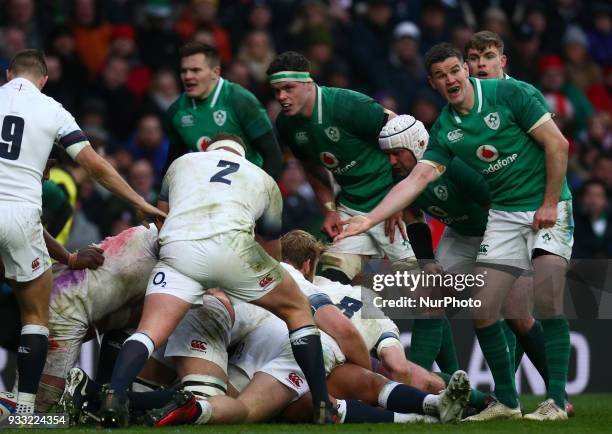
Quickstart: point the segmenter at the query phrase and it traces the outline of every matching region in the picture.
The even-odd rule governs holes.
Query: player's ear
[[[435,90],[436,90],[436,86],[435,85],[432,77],[428,73],[427,78],[429,83],[431,87]]]
[[[220,65],[219,65],[212,67],[212,71],[215,76],[215,78],[217,78],[219,77],[221,73],[221,69]]]
[[[504,54],[502,54],[500,58],[500,64],[502,68],[505,68],[507,63],[507,56]]]
[[[44,87],[45,85],[48,80],[48,76],[45,76],[41,78],[39,82],[39,89],[45,88]]]
[[[7,82],[12,80],[14,78],[12,73],[8,68],[6,71],[6,80]]]

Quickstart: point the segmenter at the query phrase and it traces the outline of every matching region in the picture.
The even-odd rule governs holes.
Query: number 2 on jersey
[[[214,175],[210,178],[210,182],[217,182],[224,183],[230,185],[232,181],[224,177],[233,173],[237,172],[240,167],[240,164],[224,160],[220,160],[217,166],[225,168]]]
[[[350,319],[357,312],[361,309],[363,305],[362,301],[346,296],[341,299],[341,301],[335,305],[339,308],[346,317]]]
[[[0,132],[0,158],[11,160],[17,160],[20,154],[21,145],[24,131],[24,119],[20,117],[11,115],[4,116],[4,120]]]

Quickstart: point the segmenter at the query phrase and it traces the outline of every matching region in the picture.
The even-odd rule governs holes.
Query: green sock
[[[487,398],[490,396],[476,389],[471,389],[468,402],[468,405],[479,410],[483,410],[486,406]],[[445,384],[447,386],[450,380],[451,375],[443,372],[435,372],[435,374],[442,378]]]
[[[525,353],[524,349],[521,343],[518,335],[516,335],[516,345],[514,355],[514,362],[515,372],[517,371],[521,363],[523,356]]]
[[[513,364],[511,360],[503,330],[502,323],[499,321],[489,326],[475,329],[476,335],[485,358],[492,373],[495,383],[495,395],[499,401],[511,408],[515,408],[519,406],[518,397],[514,380],[514,372],[512,368]]]
[[[567,319],[563,318],[541,320],[541,322],[544,333],[544,340],[546,352],[546,363],[549,381],[548,384],[547,397],[552,398],[561,409],[565,408],[564,400],[570,354],[570,344],[569,325]]]
[[[454,340],[451,328],[450,321],[446,318],[442,318],[443,323],[442,326],[443,331],[440,350],[436,358],[436,361],[441,371],[449,373],[453,373],[459,369]]]
[[[535,321],[535,322],[531,329],[525,334],[517,334],[517,340],[522,346],[530,360],[541,376],[548,390],[548,372],[546,358],[546,351],[544,333],[542,325],[539,321]]]
[[[515,372],[517,368],[514,363],[515,359],[516,337],[514,333],[506,321],[502,321],[502,326],[503,330],[506,340],[510,357],[512,364],[512,372]]]
[[[443,319],[434,318],[436,319],[416,319],[413,326],[410,351],[410,360],[415,363],[428,370],[431,370],[434,361],[440,349],[442,343],[443,325]]]

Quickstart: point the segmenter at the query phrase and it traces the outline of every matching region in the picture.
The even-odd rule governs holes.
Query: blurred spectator
[[[501,8],[494,6],[485,9],[482,15],[482,25],[481,30],[486,30],[491,31],[497,34],[507,43],[510,36],[510,31],[506,14]]]
[[[148,160],[142,159],[140,160],[136,160],[131,166],[129,171],[128,182],[132,188],[148,202],[152,204],[157,204],[157,194],[153,187],[155,184],[155,176],[153,168]]]
[[[579,149],[578,153],[570,157],[568,164],[568,180],[573,187],[579,187],[583,182],[591,177],[594,171],[594,167],[601,154],[612,151],[612,127],[609,114],[605,112],[595,113],[589,118],[587,133],[585,137],[581,137]]]
[[[334,57],[339,57],[334,55],[334,50],[333,41],[329,32],[321,30],[322,31],[313,31],[311,32],[307,41],[307,48],[306,52],[307,56],[311,62],[311,73],[316,82],[321,76]]]
[[[81,62],[88,70],[90,79],[93,79],[105,65],[109,51],[113,28],[111,24],[105,22],[102,18],[95,0],[74,0],[74,12],[72,24],[72,29],[75,39],[75,48]]]
[[[425,88],[420,90],[417,94],[412,107],[408,112],[423,123],[426,128],[430,130],[439,115],[439,107],[442,105],[438,95],[431,90]]]
[[[539,2],[533,2],[527,9],[525,16],[525,23],[529,25],[540,41],[540,47],[543,53],[554,53],[559,47],[559,42],[562,32],[554,35],[549,29],[548,11],[545,5]],[[517,53],[521,53],[518,50]]]
[[[322,213],[313,191],[306,179],[304,171],[301,165],[297,160],[292,159],[287,162],[279,181],[279,185],[283,198],[282,232],[285,233],[295,229],[301,229],[315,233],[318,227],[318,223],[322,220]]]
[[[454,46],[458,48],[463,52],[467,43],[474,33],[472,29],[466,25],[458,25],[452,28],[451,35],[451,42]]]
[[[75,94],[80,94],[87,83],[89,78],[87,70],[81,61],[76,50],[76,43],[73,31],[68,27],[64,26],[60,26],[53,29],[50,38],[50,43],[48,52],[56,55],[61,61],[63,79],[69,84]]]
[[[596,2],[592,4],[593,26],[588,32],[588,36],[591,55],[595,61],[602,65],[607,66],[612,64],[612,7],[609,2]]]
[[[127,82],[127,89],[140,100],[147,91],[150,85],[152,77],[151,70],[142,63],[138,54],[135,40],[136,36],[135,29],[131,26],[124,23],[113,28],[112,40],[110,50],[110,55],[120,57],[126,60],[129,65],[129,70]]]
[[[253,87],[249,68],[247,64],[239,60],[234,60],[231,64],[227,69],[225,74],[226,78],[232,82],[239,84],[245,88],[252,89]]]
[[[51,54],[45,55],[47,66],[48,79],[44,89],[44,94],[50,96],[63,105],[66,109],[72,113],[76,113],[76,101],[77,95],[74,91],[74,89],[70,84],[63,76],[63,70],[61,62],[58,56]]]
[[[164,135],[161,119],[157,115],[151,114],[146,114],[139,120],[137,129],[132,139],[128,142],[127,147],[134,160],[143,160],[149,163],[154,171],[154,180],[155,185],[161,184],[161,173],[167,157],[168,149],[168,140]]]
[[[320,83],[327,86],[343,88],[352,88],[351,71],[350,65],[342,59],[334,58],[331,62],[326,65],[320,73],[321,79]]]
[[[135,114],[137,109],[136,104],[136,99],[127,87],[129,68],[127,61],[120,57],[110,57],[100,76],[96,82],[92,90],[93,95],[105,101],[108,117],[106,127],[111,135],[112,146],[117,141],[122,141],[126,140],[132,130]]]
[[[514,38],[511,52],[509,55],[508,64],[506,70],[513,78],[535,84],[538,80],[538,72],[537,68],[540,45],[540,39],[538,35],[530,24],[522,23],[514,32]],[[510,54],[517,53],[514,55]]]
[[[164,67],[173,66],[178,63],[178,49],[182,43],[181,39],[174,30],[171,18],[172,10],[168,1],[159,1],[148,0],[145,5],[144,10],[143,20],[141,24],[137,29],[137,45],[142,61],[154,71]]]
[[[428,86],[424,62],[419,50],[420,31],[414,23],[406,21],[399,24],[394,30],[394,41],[389,59],[387,63],[387,73],[384,90],[389,93],[396,99],[399,104],[399,109],[401,113],[408,113],[414,101],[418,89],[424,86]]]
[[[573,257],[578,258],[608,258],[612,257],[612,221],[608,221],[610,213],[609,199],[606,193],[605,185],[599,180],[594,179],[586,182],[583,186],[579,198],[579,205],[575,213],[575,230],[574,234],[575,238],[573,250]]]
[[[270,36],[267,32],[260,30],[255,30],[247,34],[241,45],[238,52],[237,59],[244,63],[248,68],[251,77],[259,86],[263,85],[267,86],[267,82],[268,78],[266,72],[269,65],[276,55]]]
[[[435,0],[427,0],[423,2],[420,20],[421,39],[420,50],[423,55],[433,46],[439,43],[447,41],[451,38],[447,27],[446,16],[446,11],[441,1]]]
[[[8,0],[3,6],[7,14],[7,23],[22,30],[25,34],[26,44],[27,48],[33,48],[42,49],[44,38],[44,22],[41,18],[41,15],[36,16],[36,3],[32,0]]]
[[[21,50],[27,48],[26,35],[22,29],[14,26],[8,26],[0,29],[0,69],[4,79],[6,69],[8,69],[9,62],[16,53]]]
[[[360,87],[367,91],[383,88],[385,77],[384,71],[380,66],[386,64],[389,51],[392,41],[392,28],[391,23],[392,13],[391,2],[387,0],[369,0],[365,16],[357,20],[353,28],[351,49],[352,53],[352,60],[355,67],[354,74],[359,82]]]
[[[80,115],[79,124],[83,129],[92,128],[103,128],[106,124],[106,116],[107,110],[105,102],[97,98],[89,98],[84,101]]]
[[[552,111],[559,116],[558,121],[567,123],[573,119],[572,124],[567,132],[571,133],[575,137],[582,131],[586,129],[587,124],[587,120],[593,111],[591,104],[582,91],[574,85],[566,80],[564,64],[560,57],[555,55],[542,56],[538,64],[538,68],[540,75],[540,82],[541,90],[547,100]]]
[[[571,25],[565,32],[563,39],[563,43],[566,65],[567,76],[569,80],[583,91],[586,92],[589,87],[601,80],[601,70],[599,66],[590,59],[588,48],[588,41],[586,35],[579,26]]]
[[[228,32],[218,23],[217,16],[219,0],[190,0],[190,6],[186,8],[182,16],[176,25],[176,31],[182,38],[185,43],[192,40],[193,35],[197,29],[204,29],[209,31],[213,34],[215,42],[214,46],[218,49],[221,62],[224,65],[228,65],[232,59],[232,50],[230,38]]]
[[[179,84],[175,73],[170,68],[164,68],[157,71],[154,76],[150,87],[143,103],[143,111],[155,113],[157,115],[162,119],[164,114],[172,103],[177,99],[180,94]]]
[[[585,2],[581,0],[555,0],[549,5],[548,17],[547,35],[550,39],[551,44],[549,48],[550,52],[561,53],[563,46],[561,37],[570,26],[577,25],[584,21],[584,16],[583,5]]]
[[[607,195],[609,199],[612,198],[612,152],[607,152],[600,155],[595,164],[593,173],[593,177],[601,180],[606,188]]]
[[[400,110],[400,105],[397,99],[393,95],[383,92],[375,95],[374,99],[385,108],[395,113],[399,114],[404,112]]]

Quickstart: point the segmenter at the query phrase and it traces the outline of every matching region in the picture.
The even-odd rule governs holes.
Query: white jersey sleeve
[[[41,208],[42,204],[41,193],[41,181],[43,172],[52,147],[56,142],[71,153],[87,144],[86,138],[70,114],[56,101],[40,92],[32,82],[23,78],[15,78],[0,88],[0,201],[28,203]]]
[[[170,166],[163,181],[162,198],[167,197],[170,210],[159,236],[162,245],[172,241],[205,239],[233,231],[241,231],[253,234],[256,222],[263,216],[265,221],[271,224],[280,220],[280,211],[282,204],[278,188],[272,178],[264,171],[247,160],[231,152],[220,149],[218,150],[187,154],[174,161]]]
[[[314,284],[308,281],[302,274],[302,273],[290,264],[285,262],[281,262],[281,266],[287,271],[296,282],[300,290],[308,297],[313,295],[322,293],[323,291],[318,287]]]

